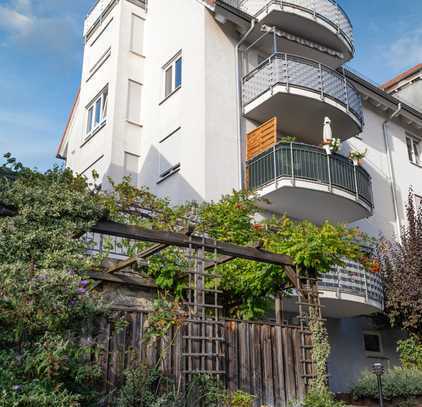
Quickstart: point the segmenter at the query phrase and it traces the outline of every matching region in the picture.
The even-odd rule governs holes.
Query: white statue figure
[[[323,130],[323,147],[328,155],[331,155],[331,146],[332,136],[331,121],[329,117],[325,117],[324,121]]]

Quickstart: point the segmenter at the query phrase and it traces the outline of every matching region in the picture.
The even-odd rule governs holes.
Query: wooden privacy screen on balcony
[[[248,161],[266,150],[277,142],[277,117],[272,118],[257,128],[247,134],[247,159]]]

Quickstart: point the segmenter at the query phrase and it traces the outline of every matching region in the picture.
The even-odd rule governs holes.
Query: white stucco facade
[[[261,116],[244,117],[241,83],[242,76],[263,63],[273,51],[271,41],[260,48],[253,46],[260,34],[258,22],[225,3],[236,4],[233,0],[202,1],[198,0],[150,0],[148,5],[142,0],[100,0],[89,14],[84,32],[85,46],[80,90],[63,136],[58,155],[66,160],[66,166],[92,180],[92,170],[99,174],[98,181],[108,188],[108,176],[117,182],[128,175],[137,186],[146,186],[157,195],[169,197],[174,205],[188,201],[212,201],[245,185],[245,134],[263,123],[255,117],[263,117],[275,109],[283,121],[306,121],[308,117],[323,117],[328,107],[342,122],[340,128],[345,128],[352,119],[355,127],[362,124],[350,115],[349,102],[341,105],[325,95],[300,90],[294,96],[289,84],[282,85],[283,103],[300,107],[286,117],[276,99],[260,110],[260,99],[254,99]],[[409,106],[351,73],[347,73],[341,78],[362,96],[364,125],[360,134],[344,141],[340,153],[347,157],[351,150],[368,151],[362,165],[372,179],[373,210],[367,210],[353,225],[375,237],[395,238],[405,221],[405,207],[410,186],[417,195],[422,196],[422,168],[409,160],[406,136],[411,135],[419,139],[422,135],[422,113]],[[303,185],[293,179],[290,186],[290,198],[303,200],[297,206],[306,207],[301,218],[306,218],[306,214],[328,205],[327,219],[347,220],[347,208],[356,204],[353,195],[335,201],[333,189],[323,183]],[[298,32],[286,39],[285,33],[280,43],[314,57],[321,53],[321,59],[330,61],[331,67],[340,67],[344,61],[330,48],[336,45],[329,27],[328,46],[317,45],[323,39],[323,30],[315,43],[302,43]],[[328,323],[337,360],[345,342],[340,339],[348,329],[360,338],[367,325],[358,318],[341,319],[337,316]],[[337,379],[333,384],[334,391],[346,391],[351,381],[356,380],[357,371],[369,363],[362,353],[362,342],[351,340],[352,354],[359,354],[359,364],[353,372]],[[297,134],[297,141],[315,145],[322,132],[322,127],[311,130],[313,134]],[[390,342],[383,356],[394,364],[398,361]],[[237,45],[244,36],[240,51],[250,47],[246,64],[244,51],[237,55]],[[279,199],[277,213],[284,213],[287,200]],[[96,123],[96,103],[100,96],[103,104]],[[258,10],[265,0],[254,0],[251,4]],[[343,74],[341,70],[331,72],[332,76]],[[269,100],[273,97],[274,88],[270,87]],[[289,135],[278,129],[279,137]],[[345,48],[343,38],[339,49]],[[275,190],[282,185],[275,182]],[[270,14],[265,21],[272,21]]]

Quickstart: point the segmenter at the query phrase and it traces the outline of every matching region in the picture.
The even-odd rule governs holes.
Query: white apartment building
[[[405,220],[405,205],[410,186],[422,197],[422,158],[421,153],[422,113],[400,99],[343,67],[354,56],[353,29],[345,11],[334,0],[149,0],[99,0],[87,15],[84,32],[85,44],[81,84],[57,153],[73,171],[91,177],[94,169],[105,187],[109,176],[117,181],[129,174],[136,185],[146,185],[157,195],[170,197],[173,202],[218,200],[222,195],[245,186],[256,190],[271,202],[262,207],[263,213],[286,213],[293,218],[346,223],[357,226],[374,237],[396,238]],[[346,392],[364,368],[380,359],[387,367],[399,363],[394,347],[400,333],[376,326],[368,316],[383,309],[382,287],[378,276],[351,262],[345,270],[334,270],[321,281],[322,297],[333,350],[330,363],[331,387],[335,392]],[[324,118],[330,117],[333,136],[343,141],[339,154],[327,155],[321,147]],[[368,151],[362,165],[355,165],[348,157],[351,150]]]

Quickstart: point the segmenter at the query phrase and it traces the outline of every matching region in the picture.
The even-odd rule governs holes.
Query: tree
[[[401,242],[382,240],[378,249],[378,256],[381,263],[384,283],[386,312],[392,325],[415,335],[422,341],[422,222],[422,207],[416,208],[413,193],[410,189],[406,210],[406,223],[401,232]]]
[[[98,265],[95,259],[86,255],[87,243],[76,238],[88,230],[104,213],[103,206],[82,177],[74,177],[70,171],[56,168],[43,174],[25,168],[8,155],[5,173],[13,173],[13,177],[0,177],[0,202],[17,211],[17,216],[0,218],[0,406],[65,406],[88,405],[96,400],[96,387],[100,375],[99,368],[90,362],[91,345],[83,345],[80,341],[85,324],[105,312],[95,293],[89,290],[90,283],[85,273]]]

